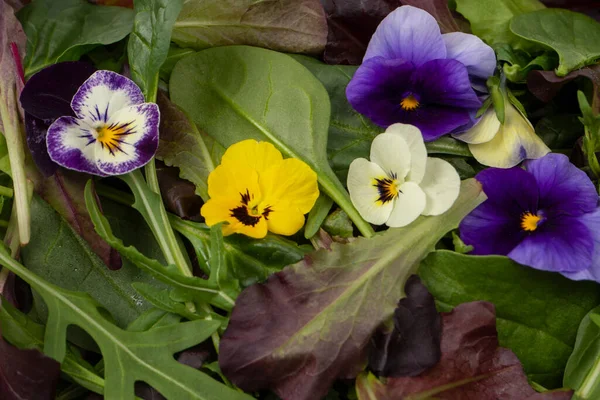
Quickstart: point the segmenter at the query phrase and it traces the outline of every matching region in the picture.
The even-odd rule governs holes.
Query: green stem
[[[11,198],[13,197],[14,193],[13,189],[8,187],[2,186],[0,186],[0,196]]]
[[[340,208],[345,211],[348,216],[354,223],[364,237],[369,238],[374,235],[374,231],[370,224],[364,220],[355,208],[346,194],[346,191],[337,180],[330,179],[329,177],[325,175],[320,177],[319,182],[326,193]]]
[[[17,209],[17,219],[19,227],[19,236],[20,242],[23,246],[29,242],[31,233],[30,222],[30,204],[28,200],[28,186],[25,171],[25,148],[22,134],[17,116],[16,102],[11,102],[9,98],[9,102],[0,101],[0,116],[2,120],[7,147],[14,188],[15,202]],[[14,105],[13,110],[9,110],[10,105]],[[9,90],[9,96],[15,92]]]
[[[580,400],[589,399],[591,394],[600,381],[600,358],[597,358],[592,368],[588,373],[585,378],[580,387],[574,394],[573,399]]]

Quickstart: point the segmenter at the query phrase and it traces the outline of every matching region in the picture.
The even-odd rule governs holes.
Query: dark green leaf
[[[544,9],[516,16],[510,23],[510,30],[521,38],[542,46],[551,48],[559,54],[559,65],[555,72],[559,76],[564,76],[572,71],[593,63],[600,57],[600,23],[583,14],[561,9]]]
[[[159,77],[166,82],[168,82],[173,69],[178,61],[183,58],[196,52],[195,50],[187,48],[181,48],[175,45],[171,45],[169,49],[167,57],[163,63],[160,68]]]
[[[543,272],[518,265],[506,257],[494,256],[470,256],[442,250],[432,254],[421,264],[419,275],[436,299],[440,308],[446,312],[461,303],[479,300],[490,301],[496,308],[500,344],[514,351],[521,361],[526,372],[530,379],[550,388],[561,387],[562,373],[567,360],[573,349],[578,323],[588,311],[600,302],[600,292],[596,283],[571,281],[556,273]]]
[[[23,263],[32,271],[52,283],[69,290],[85,291],[112,313],[118,325],[124,327],[150,306],[131,288],[131,282],[142,281],[160,287],[157,283],[130,263],[125,262],[119,271],[110,271],[91,249],[83,239],[73,232],[72,227],[45,202],[34,196],[31,206],[34,223],[32,227],[32,237],[29,245],[22,249]],[[107,214],[113,216],[120,232],[128,232],[130,238],[134,238],[144,243],[143,248],[150,255],[160,257],[156,250],[156,244],[148,231],[139,228],[141,222],[138,216],[118,206],[106,208]],[[41,309],[39,314],[46,315],[45,310]],[[44,304],[38,303],[40,307]]]
[[[541,118],[535,126],[535,131],[550,148],[555,149],[571,149],[579,137],[583,136],[584,132],[583,126],[576,115],[564,114],[560,114],[556,115],[552,115]]]
[[[304,233],[304,238],[309,239],[315,235],[327,217],[333,205],[333,201],[325,194],[321,193],[315,204],[309,213],[306,222]]]
[[[173,26],[182,8],[183,0],[135,0],[134,6],[135,17],[133,30],[130,37],[127,51],[132,78],[140,87],[148,101],[155,101],[158,89],[158,76],[161,66],[167,58]]]
[[[26,75],[29,76],[47,66],[63,61],[76,61],[84,54],[99,45],[105,45],[118,42],[131,32],[133,25],[133,13],[130,9],[118,7],[98,7],[90,4],[85,0],[35,0],[17,13],[27,36],[27,50],[24,65]]]

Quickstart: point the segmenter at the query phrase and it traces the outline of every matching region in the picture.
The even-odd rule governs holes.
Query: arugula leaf
[[[44,353],[60,362],[65,358],[67,326],[75,325],[86,331],[97,343],[104,357],[105,371],[105,387],[104,394],[106,398],[129,400],[134,398],[134,383],[139,380],[147,382],[168,398],[180,398],[204,400],[221,400],[225,398],[233,400],[250,400],[252,397],[235,391],[217,382],[200,372],[179,363],[173,358],[173,353],[186,349],[207,339],[221,324],[217,321],[206,321],[200,320],[153,328],[144,332],[131,332],[122,330],[107,320],[104,313],[100,311],[102,306],[85,293],[65,290],[45,281],[10,257],[6,249],[0,248],[0,263],[26,281],[45,301],[49,309],[49,316],[44,339]]]
[[[526,40],[555,50],[559,56],[559,65],[555,72],[559,76],[565,76],[570,72],[586,65],[595,63],[600,56],[600,23],[583,14],[561,9],[543,9],[538,11],[515,16],[510,23],[510,29],[513,33]]]
[[[158,89],[158,74],[161,66],[167,57],[173,26],[182,8],[183,0],[135,0],[134,5],[135,16],[133,29],[128,44],[128,56],[132,78],[140,87],[145,96],[147,101],[153,102],[156,98]]]
[[[32,238],[30,244],[22,249],[21,253],[24,266],[48,281],[69,290],[85,291],[112,313],[118,325],[124,327],[148,308],[148,304],[131,288],[132,281],[143,281],[158,288],[162,285],[143,273],[126,261],[119,271],[110,271],[90,248],[88,244],[72,230],[68,223],[45,202],[35,195],[31,205],[33,219],[36,223],[32,225]],[[136,233],[140,241],[146,241],[145,250],[150,250],[149,255],[157,256],[156,245],[147,230],[139,229],[140,219],[134,216],[127,216],[122,209],[106,209],[113,215],[120,211],[119,225],[124,230],[138,229]],[[41,308],[36,311],[43,317],[46,313],[44,303],[36,302],[35,306]]]
[[[243,0],[203,0],[201,1],[186,1],[173,30],[173,41],[182,47],[199,50],[214,47],[230,45],[251,45],[284,52],[318,54],[323,51],[327,38],[327,28],[324,13],[319,0],[289,0],[267,1]]]
[[[307,251],[304,247],[298,245],[294,242],[273,234],[268,233],[265,238],[258,240],[241,235],[233,235],[223,238],[226,261],[234,278],[238,280],[243,287],[265,280],[273,273],[278,272],[285,266],[296,263],[304,257]],[[208,276],[211,272],[210,260],[212,256],[211,228],[202,223],[183,220],[171,215],[170,219],[172,227],[188,239],[193,246],[200,266]]]
[[[436,299],[439,309],[446,312],[461,303],[479,300],[489,301],[496,306],[497,324],[500,345],[510,348],[519,357],[529,378],[548,388],[561,387],[563,370],[575,342],[577,326],[586,313],[600,302],[599,285],[593,282],[571,281],[556,273],[539,271],[516,264],[507,257],[495,256],[472,256],[441,250],[433,253],[423,261],[419,269],[419,274],[425,284]]]
[[[198,126],[225,147],[242,140],[250,138],[270,141],[286,156],[303,160],[317,173],[320,186],[339,206],[343,208],[366,237],[372,236],[373,231],[370,225],[363,220],[352,204],[348,194],[329,166],[326,152],[330,110],[329,97],[320,82],[306,69],[287,55],[264,49],[242,46],[232,46],[208,49],[182,59],[175,67],[171,76],[170,89],[172,101],[183,108]]]
[[[212,282],[199,278],[180,274],[176,266],[172,265],[164,266],[158,261],[145,256],[132,246],[125,246],[122,240],[114,236],[108,220],[102,215],[91,189],[91,181],[89,181],[85,190],[85,196],[86,206],[93,222],[97,233],[113,247],[118,250],[121,254],[147,273],[164,282],[180,290],[189,300],[193,299],[202,302],[209,301],[223,309],[230,310],[235,302],[223,292],[218,289],[217,285]]]
[[[227,329],[221,340],[219,362],[223,373],[235,384],[247,391],[270,388],[283,398],[290,400],[322,398],[337,377],[352,376],[361,370],[364,351],[374,330],[392,315],[399,299],[405,295],[402,289],[405,281],[417,268],[419,263],[445,233],[457,226],[461,219],[484,200],[480,185],[474,179],[462,182],[460,196],[450,210],[441,216],[419,218],[408,227],[390,229],[370,239],[358,238],[348,244],[333,243],[330,250],[322,249],[305,256],[304,260],[270,277],[265,284],[256,284],[245,289],[238,298]]]
[[[34,0],[18,12],[17,16],[23,25],[27,38],[27,50],[24,65],[26,75],[29,76],[50,65],[65,61],[76,61],[84,54],[99,45],[105,45],[117,42],[127,36],[132,30],[134,16],[132,10],[119,7],[97,7],[84,0]]]
[[[31,219],[29,203],[29,194],[25,169],[25,147],[21,125],[22,111],[18,103],[17,99],[23,85],[21,74],[15,64],[21,60],[16,59],[18,51],[23,51],[26,39],[22,29],[14,14],[13,9],[3,1],[0,5],[0,128],[6,140],[6,145],[10,166],[11,177],[13,181],[14,193],[20,242],[23,246],[29,242],[31,232],[30,227]]]

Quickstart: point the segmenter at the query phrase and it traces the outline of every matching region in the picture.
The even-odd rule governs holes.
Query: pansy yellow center
[[[535,231],[538,227],[540,222],[543,218],[538,215],[530,212],[526,212],[521,215],[521,229],[525,231],[531,232]]]
[[[134,121],[120,123],[104,124],[96,128],[96,139],[100,144],[102,148],[107,150],[110,154],[114,155],[116,151],[126,153],[123,149],[123,144],[125,144],[126,136],[135,133],[135,128]]]
[[[391,201],[398,196],[400,183],[398,182],[396,178],[383,177],[381,178],[375,178],[373,182],[373,186],[377,188],[379,195],[377,201],[383,204]]]
[[[413,111],[418,108],[420,103],[419,102],[412,94],[409,94],[409,95],[405,97],[401,100],[400,104],[402,108],[403,109],[407,111]]]
[[[245,226],[251,226],[253,227],[259,223],[262,217],[263,218],[268,221],[268,217],[272,210],[272,206],[264,206],[260,204],[259,199],[255,199],[254,194],[251,194],[247,188],[246,193],[240,193],[241,199],[241,204],[234,208],[230,209],[230,216],[236,219]]]

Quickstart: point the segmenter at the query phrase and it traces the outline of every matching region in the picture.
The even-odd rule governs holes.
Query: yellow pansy
[[[316,173],[304,162],[295,158],[283,159],[282,155],[271,143],[252,140],[244,140],[229,147],[222,158],[221,164],[208,177],[208,192],[210,199],[202,207],[201,214],[209,226],[222,222],[226,223],[223,227],[223,235],[239,233],[255,238],[264,238],[268,231],[283,235],[291,235],[299,231],[305,221],[304,215],[310,211],[319,195]]]

